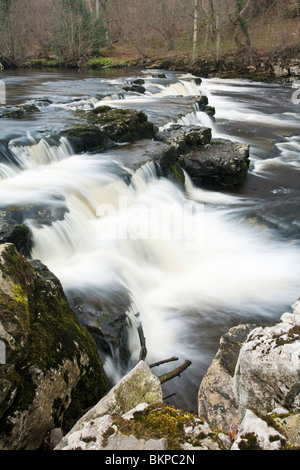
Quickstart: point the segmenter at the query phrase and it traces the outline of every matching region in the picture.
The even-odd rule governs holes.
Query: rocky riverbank
[[[300,79],[300,61],[298,57],[287,57],[283,56],[275,57],[265,56],[254,52],[251,58],[246,59],[235,54],[222,57],[220,60],[205,58],[200,58],[194,63],[187,57],[160,57],[148,59],[135,59],[130,61],[126,64],[129,68],[133,67],[166,70],[181,70],[203,78],[210,78],[215,77],[233,79],[235,78],[266,82],[293,82]]]

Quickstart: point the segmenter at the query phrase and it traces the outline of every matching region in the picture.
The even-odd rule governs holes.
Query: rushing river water
[[[292,103],[293,88],[289,85],[255,83],[243,80],[205,79],[199,87],[191,75],[165,71],[166,78],[158,77],[154,71],[128,71],[100,72],[2,72],[0,78],[5,81],[7,105],[35,102],[41,111],[27,119],[0,119],[0,210],[13,206],[42,205],[63,211],[64,215],[50,225],[32,217],[25,220],[32,230],[33,242],[32,258],[41,260],[58,276],[68,296],[76,295],[90,303],[89,315],[94,321],[98,311],[92,308],[97,302],[106,308],[119,309],[130,301],[129,318],[131,360],[126,369],[137,363],[140,350],[136,317],[138,313],[146,338],[149,364],[175,355],[182,361],[189,358],[193,364],[184,374],[164,387],[164,395],[177,394],[169,401],[182,408],[196,410],[199,384],[218,347],[220,336],[232,326],[247,322],[275,322],[299,297],[300,252],[299,247],[300,223],[300,107]],[[161,130],[173,123],[211,126],[214,136],[249,143],[251,147],[251,166],[247,181],[238,189],[217,191],[207,188],[196,188],[187,177],[185,192],[167,180],[157,177],[154,166],[147,164],[134,174],[129,185],[122,176],[123,164],[143,149],[143,143],[111,150],[95,155],[75,155],[67,139],[54,142],[48,137],[76,119],[75,110],[91,108],[101,104],[142,109]],[[127,370],[119,363],[117,351],[111,356],[102,356],[106,371],[112,381],[118,380]],[[191,106],[190,96],[202,94],[208,95],[209,104],[216,107],[215,121]],[[139,76],[145,79],[146,94],[138,95],[123,90],[123,86]],[[155,372],[163,373],[171,368],[166,366]],[[9,154],[5,149],[8,142]]]

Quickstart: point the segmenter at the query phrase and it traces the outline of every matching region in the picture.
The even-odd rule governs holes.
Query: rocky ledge
[[[300,450],[300,403],[299,399],[300,387],[300,301],[293,306],[292,313],[285,313],[277,324],[261,326],[251,325],[240,325],[230,330],[221,340],[219,350],[200,386],[199,393],[199,411],[197,415],[176,409],[163,402],[160,380],[155,376],[145,362],[141,361],[135,368],[112,389],[109,394],[87,413],[59,443],[56,450],[221,450]]]

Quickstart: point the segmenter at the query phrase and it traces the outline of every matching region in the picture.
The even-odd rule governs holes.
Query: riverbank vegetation
[[[164,57],[173,60],[183,58],[193,63],[200,59],[218,61],[228,57],[237,57],[241,60],[250,62],[255,57],[273,58],[290,57],[298,57],[300,49],[300,0],[221,0],[129,0],[125,1],[119,0],[0,0],[0,60],[5,67],[54,67],[63,66],[80,67],[88,65],[95,67],[109,67],[127,64],[136,59],[150,60]]]

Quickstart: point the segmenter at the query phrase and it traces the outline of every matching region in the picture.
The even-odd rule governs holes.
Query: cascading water
[[[199,383],[216,351],[220,336],[232,326],[244,322],[274,321],[299,295],[300,250],[297,239],[284,237],[277,226],[267,227],[251,214],[261,202],[252,194],[251,183],[256,171],[264,171],[257,164],[250,175],[250,194],[217,192],[195,187],[187,175],[185,192],[171,182],[157,176],[154,165],[147,164],[131,175],[130,183],[123,177],[123,173],[117,162],[118,149],[99,155],[74,155],[65,139],[51,145],[45,140],[26,145],[10,144],[10,149],[22,170],[12,176],[7,172],[0,186],[0,199],[14,204],[28,202],[42,202],[51,206],[60,203],[64,206],[64,217],[47,225],[28,220],[33,237],[32,257],[39,259],[57,275],[70,299],[74,292],[93,301],[93,305],[117,306],[126,310],[128,316],[129,334],[128,341],[131,357],[127,364],[121,363],[117,350],[103,357],[106,371],[112,381],[116,381],[138,360],[140,348],[137,326],[139,320],[143,326],[148,352],[147,359],[149,363],[176,355],[182,360],[191,359],[192,365],[188,372],[172,383],[172,392],[176,391],[175,404],[186,409],[195,409]],[[144,106],[146,102],[153,103],[170,96],[199,94],[199,87],[181,77],[178,82],[177,77],[175,83],[156,87],[156,92],[148,95],[135,100]],[[212,104],[223,117],[214,124],[213,133],[232,137],[222,125],[224,110],[228,103],[225,98],[220,99],[210,90]],[[207,125],[212,121],[197,109],[173,121],[184,124]],[[283,143],[277,143],[278,151],[286,155],[290,151],[289,143],[299,145],[298,138],[289,138]],[[297,161],[293,146],[289,164]],[[260,160],[256,154],[252,156],[254,162]],[[203,87],[209,89],[210,84],[208,80]],[[124,106],[132,100],[122,100]],[[96,308],[89,316],[98,314]]]

